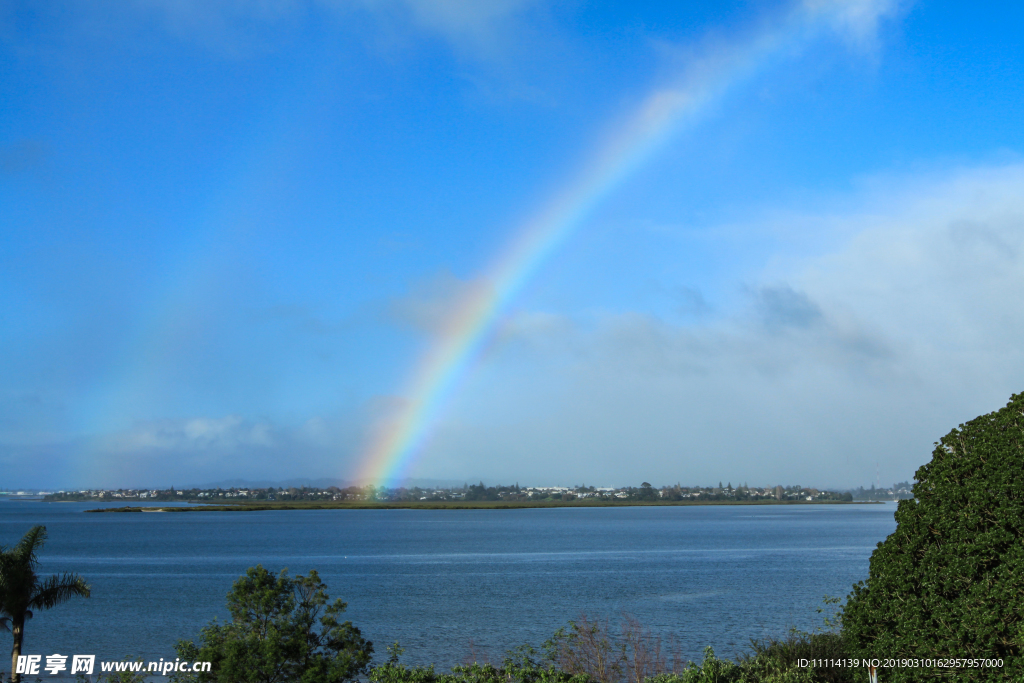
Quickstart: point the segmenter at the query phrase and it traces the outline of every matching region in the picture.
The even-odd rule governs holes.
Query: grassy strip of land
[[[773,501],[767,500],[745,501],[627,501],[573,500],[569,501],[403,501],[305,502],[301,501],[277,503],[273,502],[243,503],[223,505],[219,504],[200,504],[193,506],[127,506],[91,509],[86,512],[185,512],[234,511],[243,512],[279,510],[366,509],[424,509],[428,510],[445,509],[500,509],[614,507],[657,506],[754,505],[838,505],[861,504],[838,501]]]

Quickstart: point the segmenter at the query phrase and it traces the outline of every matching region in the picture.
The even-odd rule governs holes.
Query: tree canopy
[[[843,611],[843,629],[853,656],[885,658],[1002,658],[1004,667],[950,671],[937,668],[895,668],[885,673],[886,681],[915,681],[953,675],[959,680],[1019,680],[1024,672],[1022,653],[1024,649],[1024,394],[1015,394],[1004,408],[959,425],[937,443],[931,461],[917,470],[912,499],[900,501],[896,514],[897,528],[871,556],[869,578],[855,586]]]
[[[330,602],[326,588],[315,570],[304,576],[289,577],[285,569],[276,576],[258,564],[236,581],[226,599],[231,621],[224,624],[213,623],[202,630],[199,644],[188,641],[178,642],[177,651],[182,659],[208,661],[213,664],[209,673],[175,675],[177,681],[197,680],[203,683],[278,683],[286,681],[308,683],[342,683],[367,672],[373,650],[372,643],[363,639],[359,630],[348,621],[340,622],[338,618],[347,605],[339,599]]]

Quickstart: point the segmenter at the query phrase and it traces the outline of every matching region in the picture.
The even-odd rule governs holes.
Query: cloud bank
[[[739,286],[745,303],[708,321],[685,322],[643,311],[599,312],[586,317],[524,311],[507,320],[488,356],[421,458],[418,475],[453,476],[477,458],[506,464],[496,478],[542,473],[564,483],[587,477],[611,484],[637,479],[706,483],[724,478],[834,485],[872,482],[877,463],[884,481],[908,477],[930,457],[931,443],[956,424],[1001,406],[1011,393],[1024,389],[1024,361],[1017,342],[1024,331],[1024,302],[1013,293],[1024,291],[1024,166],[967,169],[923,182],[882,178],[862,192],[855,211],[792,216],[794,239],[803,231],[821,230],[847,236],[829,248],[803,257],[774,260]],[[749,232],[779,230],[777,225],[747,225]]]
[[[836,210],[768,212],[744,225],[709,228],[701,239],[733,240],[738,234],[780,234],[787,248],[764,254],[763,267],[735,282],[736,304],[707,303],[705,293],[681,283],[662,283],[701,307],[701,316],[646,310],[598,310],[582,314],[522,307],[502,322],[483,357],[443,412],[409,476],[445,479],[479,478],[537,484],[580,483],[610,484],[737,481],[842,486],[871,483],[877,466],[884,483],[907,478],[929,458],[933,442],[955,425],[1003,405],[1011,393],[1024,390],[1024,359],[1019,342],[1024,332],[1024,270],[1024,164],[958,170],[916,179],[885,177],[867,181],[856,196],[835,198]],[[353,477],[371,430],[403,399],[384,396],[370,401],[357,415],[302,417],[291,423],[226,414],[144,421],[122,431],[67,439],[9,429],[0,456],[10,486],[131,486],[232,478]],[[443,272],[385,306],[387,323],[427,338],[436,333],[472,283]],[[811,245],[796,257],[789,245],[803,241]]]

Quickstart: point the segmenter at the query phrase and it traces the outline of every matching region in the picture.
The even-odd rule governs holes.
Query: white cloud
[[[275,445],[272,426],[265,422],[252,422],[236,415],[219,418],[195,418],[183,420],[163,420],[139,423],[130,429],[105,436],[96,444],[99,450],[115,453],[126,453],[142,451],[181,451],[202,452],[215,451],[230,452],[245,448],[266,448]]]
[[[367,17],[387,34],[395,35],[416,32],[439,37],[458,50],[486,54],[511,33],[515,32],[519,17],[541,0],[496,0],[488,2],[474,2],[470,0],[134,0],[131,4],[107,2],[80,2],[76,12],[64,13],[77,19],[82,28],[95,35],[109,35],[137,29],[141,18],[145,24],[155,20],[162,29],[179,38],[196,41],[214,50],[243,55],[274,45],[293,28],[307,21],[337,20],[340,24],[358,25],[358,18]]]
[[[862,50],[874,50],[877,46],[879,25],[883,20],[891,18],[903,10],[910,2],[898,0],[804,0],[803,7],[812,15],[823,15],[827,17],[837,32],[851,44]]]
[[[490,51],[494,41],[504,35],[526,9],[538,4],[538,0],[495,0],[484,2],[473,0],[355,0],[347,3],[334,3],[340,6],[357,4],[369,10],[379,18],[404,19],[413,25],[445,38],[457,47],[467,47],[477,50]]]
[[[57,485],[86,486],[165,486],[171,483],[200,483],[226,479],[281,480],[299,477],[344,477],[361,438],[358,416],[340,417],[315,416],[297,425],[286,425],[266,420],[251,420],[238,415],[140,421],[130,428],[44,449],[39,452],[59,451],[61,480]],[[0,445],[0,459],[8,449],[12,458],[19,454]],[[28,481],[26,472],[21,477]]]

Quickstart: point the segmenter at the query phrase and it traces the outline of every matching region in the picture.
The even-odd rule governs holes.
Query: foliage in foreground
[[[632,619],[626,618],[619,633],[612,633],[606,623],[592,622],[582,617],[557,633],[543,647],[542,655],[526,645],[509,652],[499,665],[480,662],[454,667],[450,673],[439,672],[433,667],[408,667],[399,663],[400,648],[392,645],[389,662],[370,670],[370,683],[853,683],[855,669],[825,669],[799,666],[799,661],[845,657],[842,638],[835,632],[813,633],[792,632],[786,639],[752,642],[753,651],[736,662],[717,657],[711,648],[706,648],[701,663],[682,663],[677,655],[668,656],[662,642]]]
[[[308,576],[289,577],[286,569],[276,576],[259,565],[248,569],[246,575],[235,582],[226,600],[232,621],[222,625],[215,622],[202,630],[199,643],[180,641],[176,648],[179,657],[184,660],[212,662],[211,673],[176,673],[171,679],[176,683],[340,683],[367,673],[373,652],[372,643],[363,639],[359,630],[350,623],[337,620],[347,605],[339,599],[332,603],[316,571],[311,571]]]
[[[1020,680],[1024,674],[1024,394],[1015,394],[1005,408],[977,418],[952,430],[936,444],[932,460],[917,471],[913,500],[900,501],[896,514],[897,529],[871,554],[869,580],[856,585],[843,611],[843,630],[853,656],[876,658],[1002,658],[1004,667],[955,671],[957,680],[984,681]],[[885,681],[921,681],[950,676],[951,671],[934,668],[901,668],[883,672]]]
[[[666,642],[626,615],[618,628],[582,616],[556,632],[538,651],[527,644],[507,653],[500,664],[472,662],[442,673],[431,666],[407,666],[398,662],[402,651],[397,643],[388,649],[389,659],[377,667],[370,666],[373,647],[350,622],[337,621],[346,606],[339,600],[330,603],[325,586],[314,570],[307,576],[289,577],[285,569],[278,576],[257,565],[234,583],[226,601],[232,620],[224,624],[212,623],[201,631],[199,642],[179,641],[176,654],[183,660],[212,662],[210,673],[174,673],[170,683],[342,683],[367,676],[371,683],[852,683],[852,670],[801,668],[797,660],[844,658],[843,641],[835,632],[809,634],[794,631],[787,639],[754,642],[752,652],[736,662],[718,658],[709,647],[700,663],[684,662],[674,641]],[[141,683],[146,674],[110,677],[110,683]],[[826,626],[836,627],[826,619]]]

